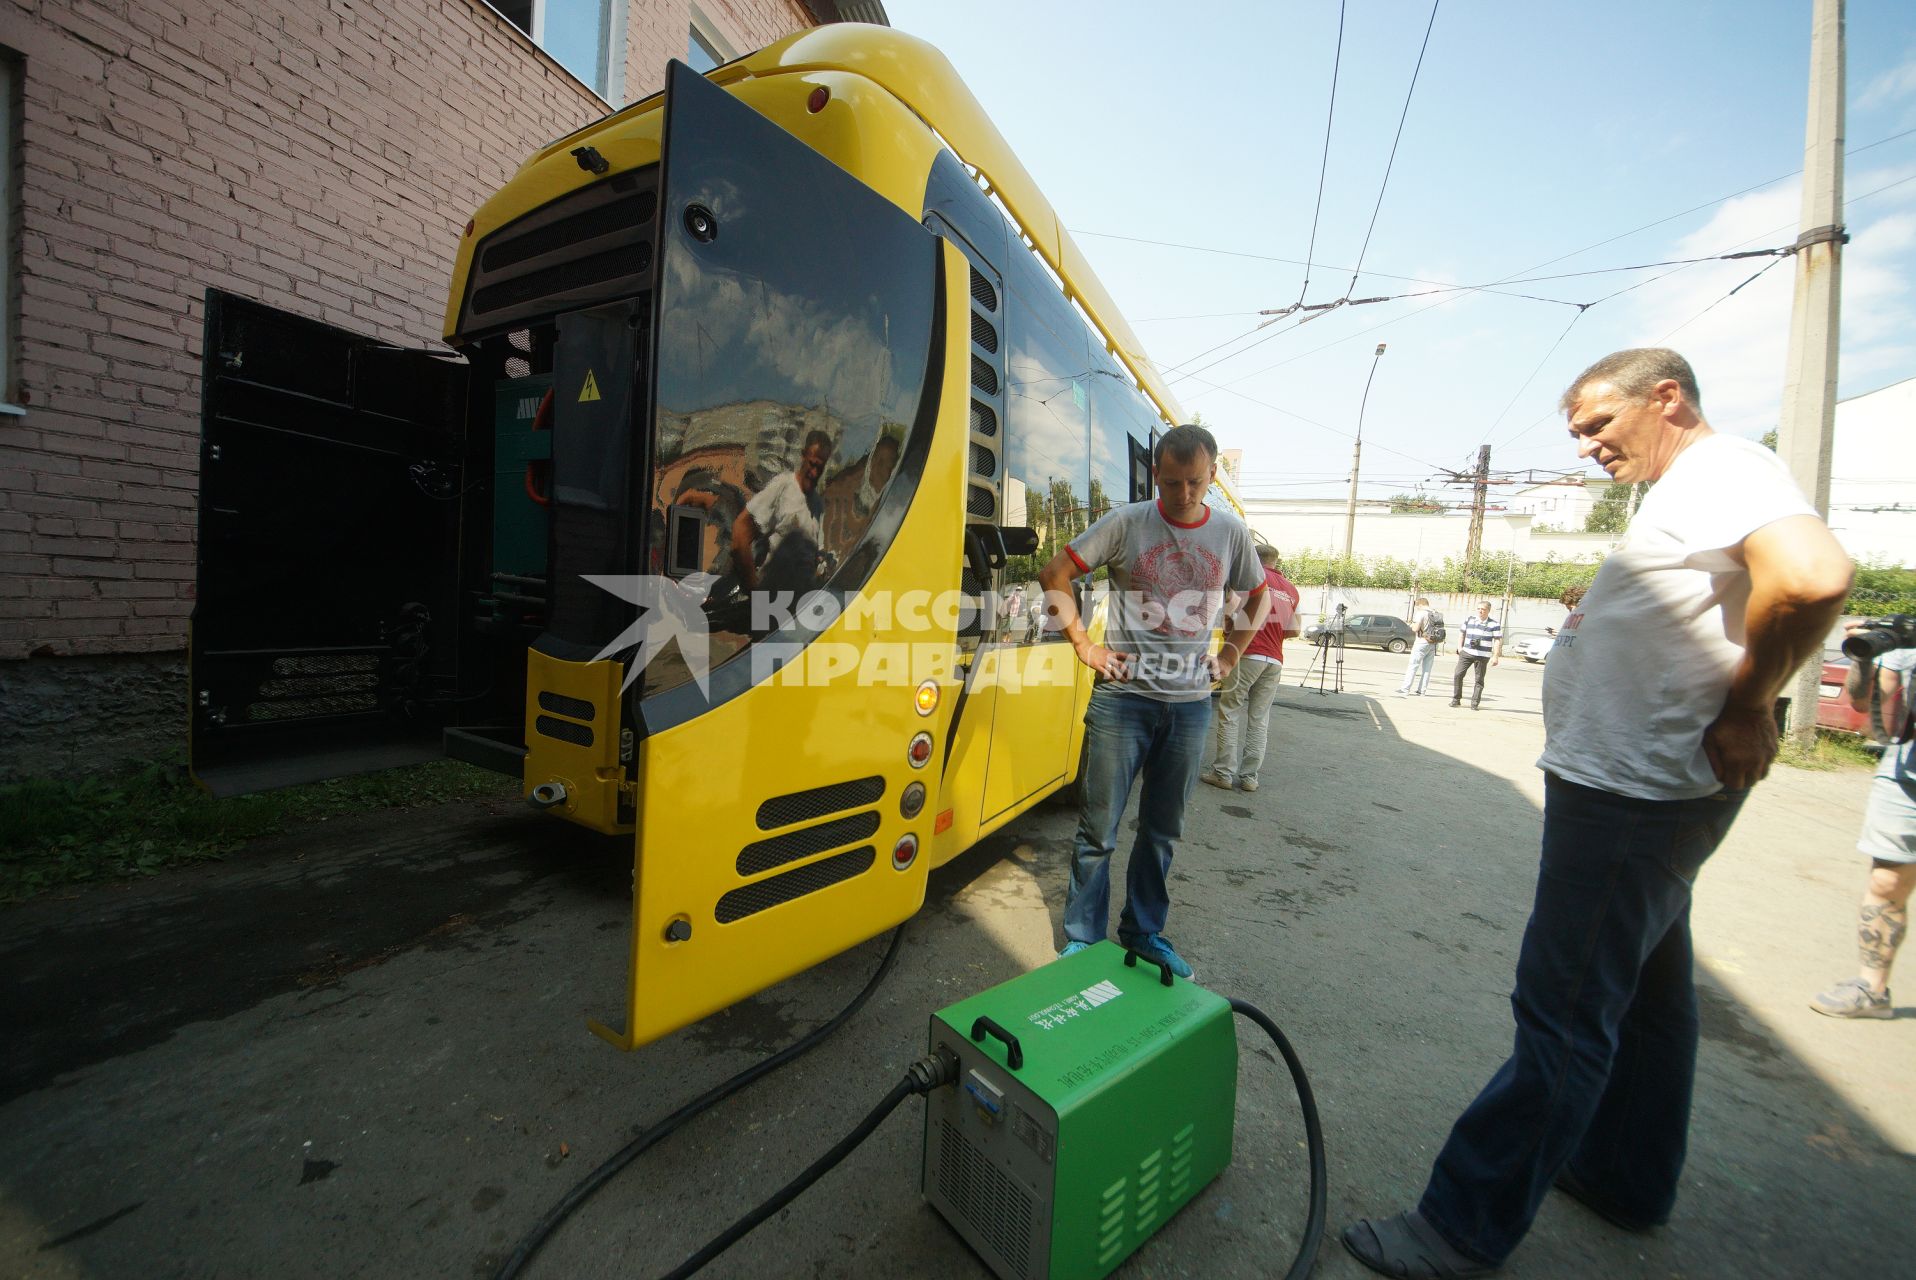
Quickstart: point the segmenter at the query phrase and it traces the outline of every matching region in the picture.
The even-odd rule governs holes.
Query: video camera
[[[1855,662],[1872,661],[1892,650],[1916,647],[1916,615],[1897,614],[1881,618],[1868,619],[1861,624],[1862,629],[1844,639],[1841,646],[1843,653]]]

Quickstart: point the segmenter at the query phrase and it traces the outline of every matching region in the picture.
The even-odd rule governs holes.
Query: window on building
[[[527,35],[572,74],[610,102],[616,93],[617,70],[622,62],[622,24],[616,21],[614,0],[489,0],[493,7]]]
[[[732,60],[738,56],[713,24],[694,4],[691,8],[686,61],[692,69],[702,74]]]
[[[14,270],[18,198],[16,174],[16,137],[20,119],[21,69],[14,52],[0,47],[0,412],[18,414],[13,353],[15,349],[18,285]]]

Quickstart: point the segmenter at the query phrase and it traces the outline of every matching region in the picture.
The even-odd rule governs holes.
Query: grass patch
[[[56,887],[97,880],[154,874],[171,867],[218,859],[254,839],[338,815],[374,809],[403,809],[470,797],[515,794],[517,782],[455,761],[439,761],[407,768],[241,797],[217,799],[198,789],[177,765],[149,764],[115,776],[26,780],[0,786],[0,903],[17,903]]]
[[[1814,742],[1807,747],[1801,746],[1792,738],[1784,738],[1778,757],[1778,763],[1797,768],[1820,771],[1876,768],[1879,754],[1866,749],[1864,741],[1860,736],[1819,729]]]

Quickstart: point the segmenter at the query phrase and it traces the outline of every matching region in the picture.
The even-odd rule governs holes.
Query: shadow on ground
[[[639,1052],[622,1056],[583,1030],[621,991],[631,866],[627,847],[513,810],[448,808],[330,823],[263,842],[227,863],[6,911],[0,965],[8,1033],[0,1054],[0,1271],[12,1275],[489,1275],[539,1214],[642,1126],[832,1014],[864,982],[884,946],[879,938]],[[1518,717],[1496,732],[1475,721],[1441,751],[1400,734],[1392,707],[1360,693],[1321,696],[1287,685],[1280,694],[1274,759],[1257,794],[1196,790],[1174,874],[1172,935],[1210,989],[1252,1000],[1282,1023],[1313,1073],[1330,1146],[1332,1225],[1411,1201],[1450,1122],[1508,1049],[1507,990],[1533,883],[1540,815],[1524,791],[1480,765],[1487,750],[1534,754],[1534,724]],[[924,1047],[927,1013],[1042,963],[1054,950],[1075,814],[1046,804],[935,873],[892,978],[834,1041],[679,1133],[609,1185],[552,1238],[531,1276],[660,1274],[843,1133]],[[1554,1197],[1509,1271],[1518,1276],[1871,1274],[1907,1250],[1916,1168],[1708,976],[1692,1160],[1676,1221],[1656,1237],[1627,1237]],[[985,1269],[918,1197],[919,1123],[897,1116],[839,1170],[707,1270],[711,1276],[982,1276]],[[1116,1275],[1267,1276],[1288,1261],[1305,1213],[1302,1137],[1286,1076],[1252,1027],[1241,1040],[1238,1140],[1233,1165]],[[1319,1271],[1362,1275],[1330,1239]]]

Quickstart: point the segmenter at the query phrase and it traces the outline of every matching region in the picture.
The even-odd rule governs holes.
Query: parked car
[[[1551,634],[1524,632],[1505,637],[1503,651],[1509,655],[1523,658],[1526,662],[1535,663],[1544,661],[1555,642],[1555,636]]]
[[[1405,620],[1389,615],[1360,615],[1348,615],[1343,629],[1345,645],[1375,646],[1397,654],[1408,652],[1414,639],[1412,628]],[[1319,623],[1305,628],[1303,635],[1307,643],[1315,644],[1318,635],[1328,629],[1326,624]]]
[[[1857,734],[1868,740],[1874,737],[1870,713],[1853,709],[1843,691],[1849,668],[1849,660],[1839,652],[1826,653],[1820,682],[1817,724],[1819,728]]]

